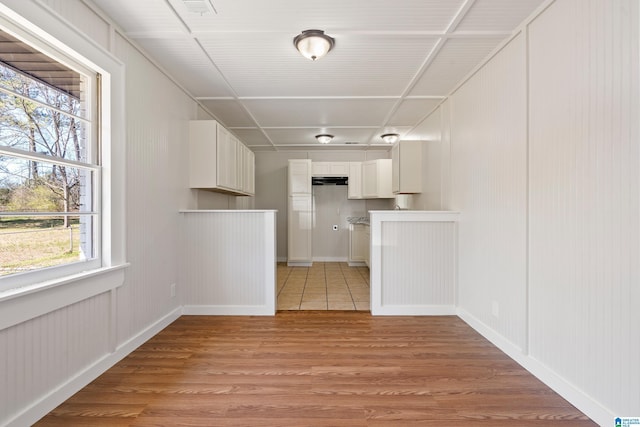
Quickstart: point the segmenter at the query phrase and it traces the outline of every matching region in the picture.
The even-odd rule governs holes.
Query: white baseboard
[[[350,267],[365,267],[367,266],[366,262],[362,261],[348,261],[349,268]]]
[[[223,305],[185,305],[183,308],[183,315],[209,315],[213,316],[218,315],[254,315],[271,316],[275,315],[275,308],[264,305],[256,306],[245,306]]]
[[[115,352],[107,354],[88,367],[79,372],[60,386],[26,408],[7,423],[6,426],[15,427],[24,426],[33,424],[58,406],[125,357],[138,347],[158,333],[182,315],[182,308],[177,308],[153,324],[119,346]]]
[[[313,262],[347,262],[349,258],[345,257],[314,257],[312,258]]]
[[[448,315],[457,315],[455,306],[435,305],[386,305],[375,307],[372,303],[372,315],[395,315],[400,316],[404,315],[413,316],[425,316]]]
[[[288,261],[287,264],[287,266],[298,267],[310,267],[312,266],[312,262],[304,262]]]
[[[515,345],[465,310],[458,308],[457,313],[459,317],[475,330],[533,375],[598,424],[604,426],[614,424],[615,414],[583,391],[559,375],[554,371],[536,359],[523,352],[521,348]]]

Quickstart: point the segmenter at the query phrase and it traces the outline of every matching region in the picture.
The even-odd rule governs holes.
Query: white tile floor
[[[312,267],[289,267],[284,263],[277,265],[278,297],[278,310],[355,310],[366,311],[370,310],[369,268],[365,267],[349,267],[347,263],[331,262],[314,262]]]

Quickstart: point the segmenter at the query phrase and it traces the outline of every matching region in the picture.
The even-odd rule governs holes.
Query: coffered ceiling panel
[[[145,37],[170,37],[174,33],[186,33],[186,27],[177,19],[175,14],[171,7],[163,1],[153,0],[137,0],[133,1],[121,0],[101,0],[94,2],[112,18],[123,30],[127,36],[135,38],[138,36]]]
[[[273,146],[267,137],[263,133],[260,129],[256,128],[250,129],[243,129],[231,128],[231,130],[237,137],[243,141],[243,143],[250,147],[262,146],[271,148]]]
[[[454,89],[456,85],[468,74],[498,45],[502,38],[488,37],[489,38],[466,39],[448,39],[433,62],[409,94],[418,96],[431,95],[446,95]]]
[[[294,35],[304,29],[319,28],[329,31],[369,32],[376,31],[443,32],[462,6],[464,0],[327,0],[319,1],[297,0],[256,0],[250,1],[228,0],[211,0],[218,14],[202,15],[187,12],[182,0],[168,0],[194,33],[199,36],[203,32],[231,32],[248,29],[258,33],[275,31],[274,29]]]
[[[541,2],[537,0],[476,0],[472,7],[455,30],[459,31],[512,31],[538,7]]]
[[[375,99],[254,99],[242,101],[252,113],[259,125],[265,127],[289,127],[344,126],[348,127],[359,126],[377,127],[381,125],[390,109],[396,103],[395,99],[373,98]]]
[[[423,118],[441,102],[441,99],[404,99],[388,122],[388,125],[393,126],[413,126]]]
[[[266,133],[275,145],[318,145],[315,135],[328,133],[334,135],[334,139],[325,146],[333,146],[350,143],[356,143],[365,146],[376,129],[353,129],[322,127],[312,128],[290,129],[288,128],[266,129]],[[355,149],[357,144],[353,144]]]
[[[202,105],[210,111],[217,119],[228,127],[253,127],[257,126],[256,124],[239,101],[232,99],[227,100],[211,99],[199,99]]]
[[[228,97],[234,94],[222,76],[193,39],[182,36],[173,38],[153,39],[142,39],[137,42],[152,56],[154,60],[178,80],[185,89],[192,93],[197,93],[201,96],[212,97]],[[189,63],[189,67],[184,67],[185,63]]]
[[[293,96],[400,96],[411,81],[438,39],[433,37],[417,35],[399,35],[392,37],[375,34],[331,33],[336,39],[336,46],[327,57],[315,62],[303,59],[293,46],[291,33],[251,33],[222,34],[201,39],[202,45],[210,57],[214,58],[220,70],[226,77],[238,96],[260,96],[264,97]]]
[[[200,0],[209,13],[192,13],[182,0],[82,0],[93,3],[115,22],[120,32],[135,42],[223,124],[255,150],[304,149],[389,149],[380,143],[379,135],[388,131],[410,136],[429,113],[445,97],[531,14],[547,0],[323,0]],[[319,29],[335,39],[335,47],[324,57],[314,62],[302,57],[293,45],[293,37],[307,29]],[[317,144],[314,135],[329,131],[336,136],[328,145]],[[345,142],[360,142],[351,146]]]

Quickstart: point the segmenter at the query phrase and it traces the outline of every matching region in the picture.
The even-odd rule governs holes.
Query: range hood
[[[312,177],[312,185],[348,185],[348,177]]]

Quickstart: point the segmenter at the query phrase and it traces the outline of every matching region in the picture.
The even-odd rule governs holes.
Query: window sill
[[[31,285],[24,286],[0,292],[0,330],[4,329],[61,308],[120,287],[124,282],[124,273],[129,263],[111,267],[107,267],[80,273]]]

